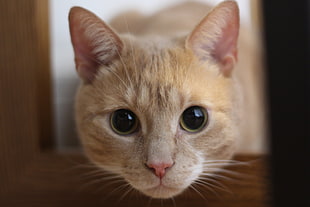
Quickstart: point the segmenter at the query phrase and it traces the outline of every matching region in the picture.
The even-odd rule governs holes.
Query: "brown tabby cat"
[[[91,12],[79,7],[72,8],[69,17],[71,37],[74,49],[77,72],[83,81],[76,96],[76,125],[86,153],[92,162],[100,168],[120,175],[134,188],[153,198],[168,198],[177,195],[206,175],[215,175],[216,171],[231,158],[236,151],[260,151],[259,137],[263,134],[261,106],[261,96],[259,92],[254,51],[247,38],[241,36],[238,51],[237,43],[239,32],[239,12],[237,4],[233,1],[224,1],[211,11],[209,7],[201,3],[190,2],[167,9],[148,17],[132,12],[121,15],[113,20],[110,27]]]

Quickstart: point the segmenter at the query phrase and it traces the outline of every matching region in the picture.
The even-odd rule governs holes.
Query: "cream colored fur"
[[[221,65],[207,57],[203,62],[187,44],[192,44],[187,38],[210,9],[207,5],[190,2],[160,12],[148,17],[132,12],[121,15],[112,20],[111,25],[116,32],[108,32],[107,41],[99,37],[93,40],[93,47],[96,51],[92,53],[95,59],[99,53],[98,61],[102,57],[109,60],[109,64],[100,64],[94,79],[81,85],[76,96],[76,123],[86,154],[99,168],[119,174],[135,188],[147,195],[157,198],[167,198],[179,194],[201,176],[203,172],[215,173],[216,169],[208,167],[208,163],[218,163],[222,160],[228,160],[237,152],[262,152],[264,145],[262,141],[264,136],[263,101],[260,82],[260,63],[256,63],[259,54],[255,49],[253,43],[242,30],[239,37],[238,60],[230,75],[224,75],[221,71]],[[114,133],[110,126],[109,119],[111,112],[122,108],[129,109],[135,113],[139,119],[140,125],[139,131],[129,136],[121,136]],[[180,116],[185,109],[194,105],[204,106],[209,112],[209,123],[205,129],[197,133],[188,133],[181,129],[179,125]],[[150,160],[154,162],[173,160],[174,165],[168,169],[166,174],[161,180],[145,167],[145,162]],[[72,12],[70,21],[79,15],[90,19],[89,28],[97,25],[95,17],[80,9],[76,9]],[[102,28],[85,29],[87,32],[109,28],[105,23]],[[103,55],[100,51],[111,51],[111,58]],[[80,59],[76,54],[77,68],[79,72]],[[89,35],[89,36],[104,35],[105,31]]]

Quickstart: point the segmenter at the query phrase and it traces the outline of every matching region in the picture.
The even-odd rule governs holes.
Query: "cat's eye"
[[[138,126],[138,120],[136,116],[132,111],[124,109],[119,109],[112,113],[110,121],[111,127],[113,130],[115,132],[120,135],[128,135],[133,133],[137,130]]]
[[[180,125],[183,130],[193,133],[198,132],[203,129],[206,125],[208,121],[208,115],[207,110],[199,106],[193,106],[188,108],[183,112],[183,113],[180,120]]]

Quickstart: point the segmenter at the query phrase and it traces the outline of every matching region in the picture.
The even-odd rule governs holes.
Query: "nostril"
[[[163,178],[166,173],[166,170],[171,167],[172,167],[174,163],[166,163],[162,162],[164,163],[147,163],[145,164],[148,169],[152,170],[157,177],[162,178]]]
[[[151,167],[146,163],[145,162],[145,167],[149,170],[153,172],[154,172],[155,175],[155,169]]]

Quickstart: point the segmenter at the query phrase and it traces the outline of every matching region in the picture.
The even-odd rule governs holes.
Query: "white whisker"
[[[127,187],[129,187],[127,186],[131,187],[129,183],[125,183],[121,185],[112,190],[112,191],[105,196],[105,200],[106,199],[111,196],[115,193],[122,190]]]
[[[153,199],[152,197],[149,197],[149,201],[148,202],[147,207],[150,207],[151,203]]]
[[[195,180],[193,184],[202,186],[211,192],[218,197],[219,197],[218,193],[214,190],[216,189],[214,189],[208,185],[207,185],[203,183],[197,182],[197,179],[196,182]]]
[[[92,181],[87,182],[81,186],[81,188],[85,188],[93,185],[98,184],[104,183],[103,187],[106,188],[108,186],[112,185],[116,183],[120,183],[124,182],[122,178],[119,178],[115,180],[115,178],[113,178],[113,180],[106,183],[104,181],[112,180],[108,177],[102,177],[100,178],[90,180]]]
[[[133,84],[130,76],[128,72],[128,68],[123,59],[119,51],[117,49],[117,53],[124,68],[125,73],[127,77],[127,81],[128,80],[131,87],[133,87]],[[127,24],[127,19],[126,22]]]
[[[252,164],[250,162],[246,162],[234,160],[207,160],[202,163],[204,164],[217,164],[215,163],[222,164],[229,164],[244,165],[248,165]]]
[[[129,193],[133,191],[134,187],[133,189],[130,184],[125,187],[128,187],[128,191],[127,189],[119,199],[119,202],[123,200]]]
[[[173,206],[174,207],[178,206],[176,204],[176,202],[174,198],[174,197],[169,198],[172,200]]]
[[[240,165],[248,166],[248,164],[240,163],[205,163],[202,165],[207,167],[210,166],[217,166],[221,167],[221,166],[225,167],[232,166],[242,166]]]
[[[82,179],[89,179],[96,178],[100,176],[100,179],[105,180],[122,179],[122,176],[105,171],[104,170],[97,167],[97,168],[93,170],[83,174],[81,176]]]
[[[205,196],[197,189],[192,185],[190,185],[189,188],[193,189],[195,192],[205,200],[207,200]]]
[[[234,181],[232,182],[239,181],[237,180],[223,175],[221,175],[214,173],[210,173],[204,172],[206,173],[201,173],[201,175],[211,177],[217,178],[230,181]]]
[[[208,168],[204,171],[207,173],[209,172],[213,173],[211,172],[224,173],[230,175],[237,176],[235,177],[249,178],[250,176],[243,173],[240,173],[232,170],[221,168]]]
[[[92,170],[88,172],[81,175],[82,178],[96,177],[99,176],[107,176],[107,173],[101,169],[94,169],[96,170]]]
[[[115,76],[124,86],[126,89],[128,86],[122,78],[109,66],[105,66],[105,70],[109,71],[109,72]],[[117,87],[118,87],[118,84],[112,84]],[[100,70],[99,72],[103,72],[102,73],[104,72]]]
[[[137,65],[136,60],[134,54],[133,43],[131,37],[128,38],[130,43],[131,53],[134,65],[134,70],[137,71]],[[128,33],[129,34],[131,34],[129,27],[129,25],[127,20],[125,17],[124,21],[125,21]]]
[[[199,182],[203,184],[208,185],[210,186],[218,189],[232,194],[232,192],[229,188],[228,190],[228,187],[218,181],[214,180],[215,179],[209,178],[204,177],[197,180],[197,182]],[[207,182],[208,181],[210,182]]]
[[[95,164],[89,162],[81,163],[71,160],[68,161],[73,164],[72,167],[66,169],[66,171],[70,171],[78,169],[98,169],[98,167],[94,165]]]

